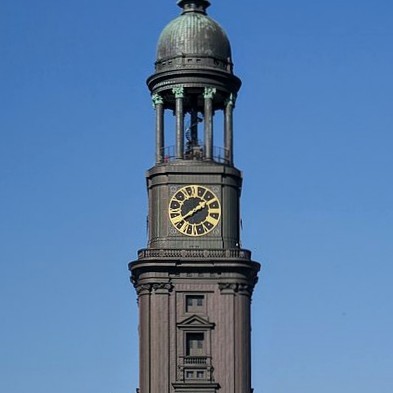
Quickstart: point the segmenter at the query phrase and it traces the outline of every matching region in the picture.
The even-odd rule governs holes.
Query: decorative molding
[[[213,99],[213,98],[216,93],[216,88],[210,87],[205,87],[204,92],[204,98],[207,99]]]
[[[212,323],[207,320],[207,319],[203,318],[198,315],[195,314],[191,316],[182,321],[177,323],[177,327],[181,329],[188,330],[196,330],[200,331],[201,330],[214,329],[216,323]]]
[[[184,86],[180,85],[173,88],[172,89],[173,94],[174,94],[176,99],[180,98],[184,98]]]
[[[152,286],[152,284],[144,284],[138,285],[134,284],[134,286],[136,290],[138,296],[142,294],[146,294],[151,292]]]
[[[159,291],[165,291],[170,292],[172,291],[174,286],[171,283],[167,282],[164,282],[160,283],[156,283],[152,284],[152,288],[154,292]]]
[[[160,283],[151,283],[136,285],[134,285],[138,296],[145,294],[147,294],[158,291],[164,291],[171,292],[173,289],[173,284],[168,282],[162,282]]]
[[[237,293],[251,296],[253,292],[255,284],[254,282],[252,285],[249,284],[231,283],[227,282],[229,283],[219,283],[219,290],[224,294],[232,294]]]

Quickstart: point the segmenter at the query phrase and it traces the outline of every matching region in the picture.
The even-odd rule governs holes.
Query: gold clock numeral
[[[207,202],[208,205],[217,206],[215,205],[219,206],[218,201],[218,200],[216,197],[208,201]]]
[[[214,226],[217,225],[218,221],[218,220],[213,217],[209,215],[209,216],[206,217],[206,221],[212,225]]]
[[[181,214],[181,209],[180,207],[178,208],[170,208],[170,214],[172,215],[176,215]]]
[[[189,197],[189,193],[188,195],[187,189],[181,189],[180,192],[183,196],[184,194],[184,197],[188,199]]]
[[[191,186],[187,187],[187,192],[189,197],[198,197],[198,186]]]
[[[180,228],[180,231],[184,233],[189,224],[185,221],[182,221],[182,224]]]
[[[173,217],[171,217],[171,220],[174,225],[175,225],[180,222],[183,221],[183,217],[179,214],[180,215],[176,215]]]

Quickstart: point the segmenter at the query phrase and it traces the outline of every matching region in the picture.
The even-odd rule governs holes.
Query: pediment
[[[198,315],[193,315],[189,317],[178,323],[177,325],[179,328],[188,329],[194,329],[192,328],[201,329],[210,329],[214,328],[215,324],[210,322],[204,318]]]

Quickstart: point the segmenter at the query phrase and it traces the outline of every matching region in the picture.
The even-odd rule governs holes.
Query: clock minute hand
[[[201,201],[196,207],[192,209],[182,217],[183,219],[187,218],[191,216],[198,211],[204,208],[206,204],[206,202],[205,201]]]

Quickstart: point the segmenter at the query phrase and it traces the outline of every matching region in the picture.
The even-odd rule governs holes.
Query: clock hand
[[[205,201],[201,201],[197,206],[192,209],[182,217],[183,219],[187,218],[191,216],[198,211],[204,208],[206,204],[206,202]]]

